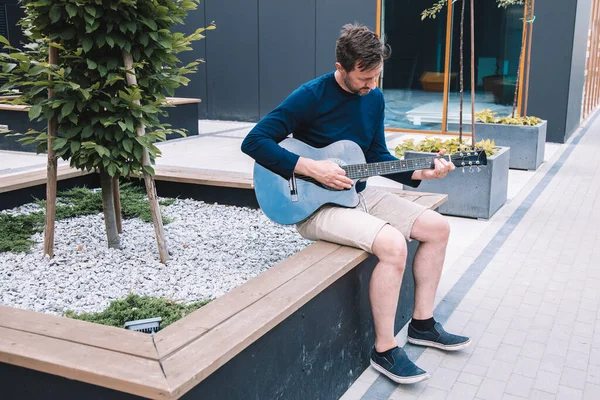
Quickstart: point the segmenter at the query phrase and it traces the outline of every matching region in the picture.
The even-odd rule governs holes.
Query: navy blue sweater
[[[304,84],[294,91],[276,108],[257,123],[242,143],[241,150],[263,166],[277,173],[287,179],[293,175],[299,156],[277,145],[292,132],[294,137],[318,149],[340,140],[352,140],[360,146],[368,163],[397,160],[386,148],[384,129],[384,99],[379,87],[364,96],[355,95],[344,90],[336,81],[333,71]],[[385,176],[406,185],[418,187],[421,182],[411,179],[412,171]],[[363,190],[366,184],[359,182],[356,186],[357,191]]]

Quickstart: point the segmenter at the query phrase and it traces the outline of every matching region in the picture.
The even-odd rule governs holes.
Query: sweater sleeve
[[[367,163],[381,162],[399,160],[390,153],[387,147],[385,138],[384,117],[384,102],[382,94],[381,114],[375,134],[370,146],[366,154],[366,159]],[[412,179],[412,170],[407,172],[403,172],[387,175],[384,177],[391,179],[404,185],[407,185],[415,188],[420,185],[421,181]]]
[[[308,122],[314,117],[317,104],[316,99],[312,91],[303,85],[293,92],[276,108],[259,121],[246,137],[241,146],[241,150],[252,158],[259,164],[288,179],[292,176],[299,157],[298,155],[282,148],[278,144],[299,127]]]

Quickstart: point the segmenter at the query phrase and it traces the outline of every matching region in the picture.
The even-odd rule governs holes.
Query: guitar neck
[[[434,160],[442,157],[437,156],[432,157],[418,158],[410,159],[389,161],[385,162],[371,163],[347,165],[342,167],[346,172],[346,176],[352,179],[361,179],[376,176],[383,176],[403,172],[434,168]],[[447,156],[450,162],[450,156]]]

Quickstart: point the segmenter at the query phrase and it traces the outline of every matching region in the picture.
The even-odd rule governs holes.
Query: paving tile
[[[541,370],[537,372],[535,380],[534,388],[548,393],[557,394],[561,375],[556,373]]]
[[[517,360],[519,355],[525,347],[521,348],[517,346],[511,345],[504,343],[502,343],[496,352],[495,359],[508,362],[515,363]]]
[[[443,390],[447,392],[451,390],[458,377],[460,373],[459,371],[449,369],[441,367],[439,367],[427,382],[427,387],[432,387]]]
[[[446,400],[470,400],[474,398],[479,388],[478,386],[474,386],[466,383],[460,382],[456,382],[452,388]]]
[[[520,347],[522,347],[525,342],[527,335],[527,333],[523,331],[510,328],[504,336],[503,341],[501,342],[508,344]]]
[[[419,396],[418,399],[421,400],[445,400],[448,396],[448,392],[438,389],[433,387],[427,386]]]
[[[488,332],[485,332],[478,342],[478,346],[481,347],[488,348],[493,350],[497,350],[502,342],[503,336],[501,335],[496,334]]]
[[[570,387],[559,385],[559,389],[556,398],[558,400],[581,400],[583,397],[583,391],[578,389],[574,389]]]
[[[535,389],[533,389],[530,394],[529,399],[530,400],[555,400],[556,396],[553,394],[539,390]]]
[[[524,357],[519,357],[519,358],[514,366],[513,373],[515,374],[533,378],[535,377],[539,368],[540,362],[539,360],[532,359]]]
[[[483,377],[466,372],[462,371],[457,379],[457,382],[460,382],[469,384],[477,387],[482,383],[483,379]]]
[[[513,373],[510,378],[505,389],[506,393],[511,394],[518,396],[527,398],[530,393],[534,383],[534,379]]]
[[[588,382],[596,385],[600,385],[600,366],[596,365],[589,365],[587,369],[587,373],[586,380]]]
[[[585,383],[586,377],[586,373],[587,372],[567,367],[564,367],[560,382],[560,385],[572,388],[577,389],[583,390]]]
[[[468,361],[471,356],[471,354],[464,352],[451,352],[446,355],[442,360],[439,367],[450,369],[457,371],[461,371]]]
[[[583,395],[583,400],[596,400],[600,399],[600,385],[596,385],[588,383],[586,383]]]
[[[524,344],[520,351],[520,355],[525,357],[537,360],[541,360],[544,354],[546,346],[545,344],[527,340]]]
[[[507,383],[489,378],[485,378],[479,388],[476,394],[476,397],[483,400],[501,400],[502,396]]]
[[[565,362],[565,357],[555,354],[545,353],[541,361],[540,366],[540,370],[544,370],[562,375],[563,370]]]
[[[565,366],[568,367],[585,371],[588,369],[589,359],[589,353],[582,353],[574,351],[569,351],[566,356],[565,361]]]
[[[509,379],[516,364],[510,362],[500,361],[496,359],[492,361],[487,371],[486,377],[489,378],[505,382],[507,382]]]

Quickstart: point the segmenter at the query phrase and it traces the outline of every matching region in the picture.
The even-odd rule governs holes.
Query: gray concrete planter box
[[[525,126],[498,124],[476,123],[476,136],[478,141],[489,139],[494,140],[496,145],[510,147],[510,159],[509,168],[513,169],[536,170],[544,160],[547,125],[546,120],[536,126]]]
[[[441,214],[472,218],[489,219],[505,204],[507,197],[509,162],[512,150],[507,147],[499,147],[499,151],[487,159],[487,165],[480,167],[479,173],[474,166],[472,174],[468,168],[458,168],[452,173],[442,179],[428,180],[423,180],[418,188],[414,188],[404,185],[403,190],[448,194],[448,201],[440,206],[438,210]],[[431,153],[406,151],[404,158],[409,159],[431,156]]]

